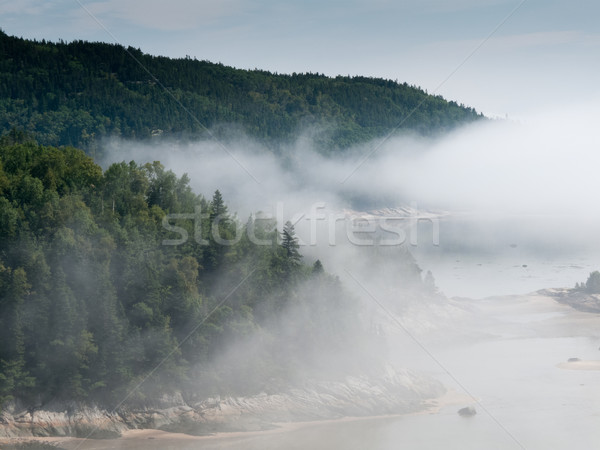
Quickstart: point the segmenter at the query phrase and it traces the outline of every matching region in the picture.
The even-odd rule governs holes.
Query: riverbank
[[[119,439],[90,440],[62,437],[36,439],[67,449],[190,449],[302,449],[358,448],[390,449],[405,444],[409,449],[419,442],[425,450],[441,448],[488,448],[491,442],[500,442],[506,449],[515,445],[505,428],[528,448],[566,449],[572,440],[574,427],[581,431],[577,436],[577,448],[592,448],[599,437],[595,420],[600,411],[591,399],[595,392],[595,373],[588,368],[596,365],[600,340],[600,315],[577,310],[548,296],[534,294],[494,297],[479,300],[453,299],[472,315],[455,322],[454,339],[447,326],[442,332],[447,340],[434,339],[424,344],[452,375],[452,379],[420,348],[415,348],[413,355],[405,342],[397,345],[398,359],[423,373],[451,387],[456,379],[481,402],[475,417],[463,418],[457,414],[458,409],[473,403],[467,396],[459,396],[454,404],[445,397],[425,399],[417,395],[411,403],[392,385],[424,386],[419,380],[421,376],[411,371],[398,371],[388,384],[373,380],[367,386],[354,382],[329,387],[336,392],[345,392],[350,386],[361,387],[360,414],[345,414],[340,409],[329,419],[317,405],[329,404],[330,414],[336,397],[314,387],[302,390],[305,401],[298,398],[297,404],[313,410],[313,419],[288,414],[284,420],[265,421],[271,428],[216,430],[202,436],[149,426],[125,430]],[[219,406],[226,412],[235,405],[245,404],[246,415],[262,414],[256,405],[290,405],[266,394],[251,401],[219,399]],[[375,412],[380,400],[391,395],[394,402],[404,397],[403,406],[410,408],[397,413]],[[228,415],[230,422],[238,422],[237,415]],[[407,384],[401,373],[416,382]],[[356,400],[356,394],[348,395],[344,398]]]
[[[261,437],[283,435],[334,425],[346,424],[350,425],[355,423],[365,425],[371,422],[381,422],[397,420],[398,418],[419,415],[437,414],[442,408],[472,404],[472,398],[449,389],[440,397],[426,401],[420,411],[401,414],[392,414],[364,417],[343,417],[335,419],[311,421],[274,423],[271,429],[258,431],[218,432],[208,435],[198,436],[155,429],[135,429],[123,431],[121,438],[100,440],[69,437],[46,437],[24,438],[0,439],[0,444],[9,444],[16,445],[31,442],[50,445],[58,449],[73,450],[77,449],[86,450],[98,450],[113,449],[132,450],[142,448],[150,450],[198,448],[209,448],[213,445],[217,446],[238,446],[242,448],[245,441]]]
[[[224,432],[244,432],[263,431],[281,427],[282,423],[306,422],[339,419],[343,417],[367,417],[403,414],[421,411],[432,407],[433,401],[446,393],[443,385],[435,380],[408,370],[395,370],[390,367],[379,377],[349,376],[342,380],[306,382],[304,386],[291,388],[276,394],[263,393],[247,397],[213,397],[194,404],[187,404],[181,395],[164,400],[162,408],[124,409],[111,412],[92,406],[55,405],[51,408],[43,410],[19,410],[16,406],[4,411],[0,417],[0,436],[6,438],[54,437],[101,438],[104,442],[136,430],[150,429],[201,436]]]
[[[596,313],[600,313],[600,294],[591,294],[581,290],[575,289],[565,289],[567,288],[560,289],[556,288],[554,289],[546,289],[538,292],[541,294],[549,296],[560,302],[580,311]]]

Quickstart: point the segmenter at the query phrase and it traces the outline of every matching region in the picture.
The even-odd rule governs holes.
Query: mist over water
[[[596,315],[581,313],[540,296],[509,296],[555,286],[570,287],[600,267],[598,229],[600,214],[594,194],[600,190],[598,143],[600,135],[593,122],[600,111],[593,105],[534,116],[523,122],[487,121],[459,129],[448,135],[432,138],[404,135],[363,144],[338,155],[325,156],[312,147],[309,130],[293,144],[273,152],[239,133],[223,143],[213,141],[181,142],[161,140],[145,143],[114,139],[105,141],[103,166],[122,161],[151,162],[157,160],[178,175],[188,173],[193,189],[208,199],[217,188],[242,225],[252,213],[256,219],[276,220],[279,227],[288,219],[295,224],[305,262],[322,261],[326,271],[339,277],[347,290],[360,302],[360,318],[376,338],[364,344],[359,333],[329,353],[309,346],[304,359],[312,364],[297,371],[293,382],[301,385],[309,378],[335,378],[367,364],[364,354],[376,349],[392,367],[412,369],[442,383],[460,398],[446,405],[440,400],[440,413],[318,423],[292,424],[266,432],[231,434],[195,439],[181,437],[114,441],[116,448],[262,449],[401,448],[440,449],[594,448],[599,439],[596,371],[563,370],[558,366],[574,356],[590,362],[599,359],[600,321]],[[259,329],[221,351],[211,363],[229,369],[248,365],[267,348]],[[277,338],[310,336],[311,331],[301,330],[303,314],[318,317],[319,298],[303,307],[291,308],[273,314]],[[241,388],[250,375],[261,378],[254,368],[226,381]],[[478,415],[464,419],[455,412],[465,405],[476,405]],[[264,382],[269,393],[289,388]],[[105,448],[103,443],[88,442],[83,448]],[[431,270],[438,290],[426,281]],[[337,293],[326,292],[322,297],[333,300]],[[323,333],[335,324],[319,324]],[[312,292],[298,293],[309,298]]]
[[[533,116],[522,122],[488,121],[467,126],[442,137],[426,138],[410,135],[366,143],[334,156],[323,156],[311,145],[309,129],[293,144],[274,152],[239,134],[225,142],[206,141],[182,143],[161,140],[150,144],[113,139],[105,143],[104,166],[116,161],[148,162],[158,160],[178,174],[188,173],[194,190],[208,197],[216,188],[222,192],[230,208],[243,223],[250,214],[259,212],[277,218],[280,228],[286,219],[296,223],[305,256],[326,259],[328,270],[341,274],[344,268],[335,261],[347,261],[348,248],[357,246],[347,238],[347,229],[338,225],[365,212],[377,215],[397,216],[397,211],[381,212],[386,208],[410,207],[418,214],[423,211],[437,215],[440,221],[434,226],[427,221],[419,221],[417,242],[406,235],[403,243],[424,270],[432,270],[441,290],[448,295],[479,297],[503,293],[523,293],[549,286],[569,286],[585,278],[590,271],[599,266],[597,232],[600,215],[594,196],[600,189],[598,176],[600,132],[593,123],[599,112],[595,104],[575,106]]]
[[[209,39],[191,40],[190,55],[178,60],[143,53],[135,42],[119,44],[25,42],[5,34],[4,122],[38,133],[40,142],[71,142],[90,151],[101,168],[125,161],[103,174],[82,149],[37,146],[15,128],[5,137],[0,167],[0,239],[0,449],[10,440],[18,448],[107,449],[283,449],[560,450],[600,448],[600,273],[589,274],[600,269],[600,126],[600,96],[587,74],[600,42],[592,8],[503,1],[401,3],[390,9],[388,1],[322,5],[230,5],[215,15],[208,3],[196,25],[164,16],[144,24],[144,11],[124,15],[110,2],[76,2],[76,10],[28,7],[26,23],[58,23],[68,34],[68,16],[72,25],[143,43],[193,35],[196,27]],[[475,110],[443,101],[438,94],[486,107],[472,98],[482,98],[496,110],[531,111],[528,117],[478,120],[441,134],[446,125],[474,119]],[[393,133],[343,149],[323,148],[323,142],[352,141],[386,127],[386,120],[412,104],[416,106]],[[199,137],[159,130],[195,128],[220,117],[232,119]],[[243,72],[227,65],[263,59],[267,71]],[[227,59],[217,65],[195,58],[210,48]],[[299,123],[295,139],[274,143],[290,123]],[[358,68],[335,78],[318,73],[338,74],[349,61]],[[395,71],[408,82],[401,85],[386,78]],[[333,121],[318,125],[302,111]],[[143,141],[117,137],[121,134],[153,136]],[[435,134],[426,136],[400,129],[405,126]],[[136,115],[135,105],[148,105],[148,114]],[[570,93],[585,101],[564,104]],[[116,135],[96,140],[109,129]]]

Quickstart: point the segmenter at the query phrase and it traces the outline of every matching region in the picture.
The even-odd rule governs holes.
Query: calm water
[[[522,449],[564,450],[600,448],[600,371],[583,371],[559,369],[556,365],[573,357],[589,360],[600,360],[600,315],[584,314],[559,305],[550,299],[530,301],[521,296],[478,300],[455,300],[456,304],[469,312],[445,324],[442,336],[418,337],[430,355],[397,330],[391,356],[397,365],[427,373],[457,392],[476,396],[478,414],[470,418],[461,418],[456,412],[463,404],[444,407],[439,414],[416,415],[393,418],[302,425],[285,432],[241,435],[191,442],[179,441],[145,440],[125,448],[171,449],[324,449],[417,449],[428,450],[451,449],[461,450]],[[461,224],[453,228],[443,227],[440,246],[427,245],[426,232],[418,247],[411,250],[424,270],[432,270],[439,288],[449,296],[481,298],[493,295],[522,294],[549,287],[569,287],[586,279],[589,272],[600,269],[600,250],[577,246],[576,234],[571,235],[570,246],[557,239],[552,246],[545,235],[538,241],[530,239],[540,228],[507,230],[504,226],[501,240],[493,233],[502,226],[495,223],[486,228]],[[99,448],[119,448],[120,443],[112,441]]]
[[[437,245],[433,245],[433,227],[426,223],[420,224],[418,230],[418,244],[410,247],[422,269],[432,271],[441,290],[448,296],[462,296],[477,298],[496,295],[523,294],[550,287],[573,287],[576,282],[585,282],[590,272],[600,269],[600,241],[596,238],[600,223],[573,223],[563,219],[540,217],[536,218],[506,217],[476,218],[470,217],[463,219],[455,218],[440,220],[438,241]]]
[[[456,413],[462,405],[447,406],[439,414],[312,425],[284,433],[225,439],[189,447],[212,449],[416,449],[429,450],[536,449],[551,450],[600,448],[600,371],[582,371],[559,369],[555,365],[572,357],[600,361],[600,316],[581,314],[550,300],[530,302],[518,297],[461,301],[465,308],[477,311],[467,319],[446,325],[446,335],[422,341],[433,358],[398,332],[398,341],[392,356],[399,365],[427,373],[459,392],[479,398],[478,415],[464,419]],[[585,280],[591,271],[600,269],[600,251],[584,239],[588,230],[575,233],[562,226],[548,227],[544,221],[536,220],[529,222],[504,220],[447,222],[441,226],[440,246],[432,246],[428,234],[431,230],[419,228],[419,245],[411,250],[422,269],[432,271],[441,290],[449,296],[480,298],[496,295],[522,294],[549,287],[568,287]]]
[[[487,336],[475,340],[464,336],[450,341],[443,346],[428,347],[438,363],[418,349],[405,346],[397,351],[397,357],[404,357],[407,366],[428,372],[459,392],[464,388],[480,400],[481,405],[476,405],[479,414],[470,418],[462,418],[456,412],[461,405],[447,406],[439,414],[406,416],[397,418],[311,425],[284,433],[232,438],[194,444],[185,448],[220,449],[420,449],[427,450],[450,449],[462,450],[501,449],[592,449],[600,446],[600,372],[558,369],[555,365],[572,357],[591,360],[600,359],[600,318],[576,313],[553,303],[529,304],[517,298],[474,302],[483,314],[472,330],[473,336],[486,331]],[[439,363],[452,375],[446,374]]]
[[[561,370],[555,366],[573,357],[589,360],[600,360],[600,316],[577,312],[550,299],[521,297],[514,296],[475,300],[462,300],[455,303],[471,312],[445,329],[443,339],[419,338],[432,356],[403,336],[401,330],[391,338],[396,342],[391,357],[397,364],[430,374],[457,391],[472,395],[480,401],[476,406],[478,414],[469,418],[461,418],[456,411],[468,403],[446,406],[440,413],[346,422],[332,422],[300,426],[283,432],[239,435],[197,441],[136,439],[132,441],[90,441],[77,448],[102,449],[116,448],[173,449],[242,449],[249,450],[288,449],[370,449],[374,450],[403,449],[439,450],[539,449],[547,450],[596,449],[600,444],[600,371]]]

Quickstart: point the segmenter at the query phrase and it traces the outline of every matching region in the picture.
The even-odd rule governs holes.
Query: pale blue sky
[[[375,76],[406,81],[471,106],[490,115],[525,117],[533,112],[594,101],[600,98],[600,90],[596,82],[600,68],[600,3],[592,0],[528,0],[480,47],[481,42],[520,4],[522,0],[423,0],[419,1],[363,0],[330,1],[216,0],[80,0],[122,44],[141,48],[144,52],[176,57],[188,55],[242,68],[258,68],[285,73],[311,71],[330,75],[343,74]],[[113,42],[113,38],[92,19],[76,0],[0,0],[0,25],[7,34],[40,39],[79,39]]]

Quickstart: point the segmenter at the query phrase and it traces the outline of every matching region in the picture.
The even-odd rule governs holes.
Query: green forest
[[[208,199],[191,191],[188,176],[178,177],[159,163],[115,163],[104,171],[79,148],[43,146],[14,130],[0,139],[0,405],[14,399],[37,407],[57,399],[114,404],[142,381],[143,385],[128,399],[132,403],[180,388],[203,393],[250,393],[285,385],[296,376],[307,376],[324,364],[350,374],[379,363],[373,348],[383,346],[364,322],[359,302],[343,288],[337,278],[326,273],[321,262],[304,262],[293,226],[287,223],[279,233],[273,220],[250,217],[245,223],[235,219],[218,190]],[[167,215],[188,213],[195,210],[204,212],[198,221]],[[183,229],[190,238],[179,245],[169,245],[183,236]],[[227,358],[226,349],[240,349],[234,358]],[[344,357],[350,349],[352,356],[363,355],[362,361]]]
[[[215,63],[188,58],[173,59],[145,54],[139,49],[106,43],[32,41],[9,36],[0,31],[0,134],[15,128],[33,134],[40,144],[57,146],[72,145],[94,154],[101,149],[101,138],[108,136],[139,139],[216,137],[225,140],[233,127],[272,148],[294,140],[304,129],[311,129],[316,146],[323,152],[334,152],[397,130],[429,135],[443,132],[484,117],[473,109],[429,94],[419,88],[389,80],[356,76],[329,77],[319,74],[307,73],[284,75],[258,70],[240,70]]]
[[[431,136],[484,117],[472,109],[428,94],[419,88],[383,79],[305,74],[281,75],[258,70],[248,71],[190,58],[176,59],[146,55],[141,50],[103,43],[30,41],[0,33],[0,353],[0,406],[17,401],[33,409],[60,400],[93,402],[111,407],[124,398],[130,403],[146,401],[172,391],[240,395],[280,389],[300,378],[336,376],[381,368],[385,346],[378,331],[371,328],[359,300],[317,261],[304,261],[293,226],[255,215],[245,221],[230,212],[216,185],[213,193],[193,193],[188,175],[178,176],[157,161],[150,163],[120,162],[103,169],[95,162],[107,137],[142,140],[214,138],[225,139],[239,131],[273,149],[293,141],[302,130],[312,128],[315,146],[325,153],[333,153],[397,129]],[[400,258],[412,286],[421,286],[420,270],[408,253]]]

